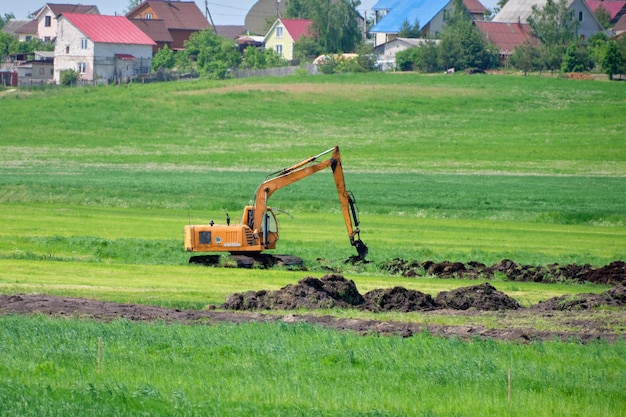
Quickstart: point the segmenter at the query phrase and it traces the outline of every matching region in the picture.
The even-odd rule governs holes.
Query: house
[[[613,29],[614,35],[614,37],[624,36],[626,32],[626,15],[621,17],[615,25]]]
[[[184,42],[188,40],[193,33],[207,29],[210,25],[194,1],[181,1],[147,0],[140,4],[130,11],[126,15],[135,25],[154,40],[156,44],[155,51],[165,45],[174,50],[184,50]]]
[[[34,58],[21,63],[17,66],[18,74],[18,85],[22,86],[27,85],[40,85],[49,83],[53,79],[54,71],[54,56],[52,51],[34,51]]]
[[[287,60],[292,60],[295,43],[303,36],[310,36],[309,30],[311,26],[311,21],[302,19],[285,19],[279,18],[273,24],[265,36],[264,40],[265,48],[271,48],[280,56]]]
[[[220,36],[232,40],[238,40],[242,36],[249,35],[245,27],[246,26],[238,25],[214,25],[214,31]]]
[[[395,58],[397,53],[405,50],[411,48],[419,47],[429,42],[440,42],[437,40],[431,40],[420,38],[395,38],[374,48],[374,53],[380,56],[380,60],[386,62],[395,62]]]
[[[89,81],[104,80],[125,80],[137,74],[149,72],[152,58],[152,48],[156,43],[124,16],[111,16],[88,14],[65,13],[58,16],[58,33],[55,47],[54,80],[60,84],[61,72],[65,70],[76,70],[80,75],[81,79]]]
[[[2,28],[2,32],[11,35],[16,36],[20,42],[26,42],[38,37],[37,32],[37,20],[34,19],[30,20],[26,20],[10,19]]]
[[[57,33],[57,18],[60,14],[65,13],[90,14],[100,14],[97,6],[92,5],[70,4],[56,4],[48,3],[32,14],[37,22],[37,35],[43,42],[54,43]]]
[[[498,47],[500,56],[500,63],[506,67],[508,59],[512,54],[515,48],[527,42],[539,42],[531,34],[530,28],[527,24],[521,23],[509,23],[486,21],[475,21],[475,25],[480,31],[488,42]]]
[[[548,0],[509,0],[501,10],[496,15],[492,21],[503,23],[527,23],[532,11],[532,5],[542,10]],[[572,13],[573,17],[579,22],[579,26],[577,34],[584,39],[587,39],[598,32],[602,31],[602,27],[596,17],[587,4],[585,0],[568,0],[568,8]]]
[[[424,37],[433,38],[439,37],[449,14],[454,11],[453,0],[379,0],[372,9],[385,14],[369,31],[375,35],[375,46],[385,43],[397,37],[405,21],[410,25],[419,24],[420,31]],[[482,20],[487,9],[477,0],[463,0],[463,4],[475,20]]]
[[[617,1],[613,0],[600,1],[592,0],[586,0],[587,5],[595,15],[598,9],[602,8],[608,13],[609,17],[609,22],[612,27],[618,22],[623,15],[626,15],[626,1],[624,0]]]

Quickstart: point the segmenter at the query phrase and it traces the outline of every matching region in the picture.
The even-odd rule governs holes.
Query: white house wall
[[[81,78],[88,80],[94,80],[94,70],[93,66],[94,56],[94,43],[88,39],[86,49],[82,48],[81,41],[87,37],[67,20],[62,19],[58,22],[57,39],[55,44],[54,57],[54,78],[57,83],[60,83],[60,75],[62,71],[71,70],[79,71],[78,65],[83,61],[86,65],[85,72],[81,74]]]
[[[576,0],[570,5],[569,9],[572,10],[574,19],[579,22],[579,27],[577,33],[579,36],[583,37],[587,40],[598,32],[602,30],[601,26],[599,24],[597,19],[586,5],[581,3],[583,0]],[[582,21],[578,19],[582,13]]]
[[[133,76],[139,67],[150,68],[152,56],[152,45],[94,43],[66,19],[59,20],[57,40],[55,47],[54,78],[56,82],[60,84],[61,72],[70,69],[79,72],[79,63],[85,63],[85,71],[80,74],[81,79],[89,81],[101,79],[112,80],[116,76],[122,79]],[[115,54],[133,55],[136,59],[132,60],[117,59]],[[84,38],[88,40],[85,49],[82,44]]]
[[[102,78],[109,80],[116,78],[121,79],[134,76],[136,71],[135,70],[139,71],[140,67],[147,68],[148,73],[151,65],[152,55],[152,45],[117,44],[97,43],[95,46],[94,65],[95,79]],[[121,59],[115,58],[115,54],[131,55],[136,58],[133,60]]]
[[[58,25],[57,18],[47,5],[44,9],[37,17],[38,21],[38,36],[42,41],[46,41],[50,42],[56,37]],[[45,26],[46,16],[50,19],[50,26]]]

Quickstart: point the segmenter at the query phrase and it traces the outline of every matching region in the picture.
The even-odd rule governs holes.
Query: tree
[[[419,66],[420,56],[420,52],[419,48],[415,47],[411,47],[396,53],[395,58],[396,67],[402,71],[412,71],[416,70]]]
[[[589,51],[586,45],[581,42],[569,44],[566,50],[563,59],[561,70],[564,72],[583,72],[591,70],[593,67],[593,62],[590,57]]]
[[[4,16],[0,16],[0,29],[10,20],[15,18],[15,15],[12,13],[5,13]]]
[[[531,7],[531,13],[527,20],[532,35],[540,41],[543,46],[540,50],[542,53],[542,60],[545,66],[548,70],[553,71],[560,69],[562,64],[562,58],[568,45],[576,41],[579,22],[574,19],[572,12],[568,10],[568,0],[558,0],[558,3],[553,0],[547,0],[543,8],[539,8],[536,4]]]
[[[287,61],[272,49],[266,49],[262,51],[255,47],[249,46],[244,51],[244,57],[241,66],[242,68],[251,69],[260,69],[281,67],[287,65]]]
[[[140,5],[143,1],[144,0],[128,0],[128,7],[127,12],[131,11],[132,10],[136,7]]]
[[[611,21],[610,23],[611,18],[610,14],[606,8],[601,4],[596,8],[596,9],[594,13],[596,17],[601,25],[603,29],[607,29],[611,27]]]
[[[412,26],[406,18],[402,25],[398,34],[398,38],[420,38],[420,29],[418,20],[416,20]]]
[[[152,60],[152,71],[157,71],[162,68],[165,69],[172,69],[175,65],[176,61],[175,59],[174,52],[165,44],[164,47],[158,50],[154,56]]]
[[[234,42],[218,35],[210,28],[205,30],[193,33],[188,41],[185,41],[185,52],[188,58],[195,62],[194,66],[200,75],[210,78],[222,79],[227,77],[229,69],[237,67],[241,62],[241,56],[237,50]]]
[[[454,10],[447,22],[442,32],[441,41],[438,48],[439,52],[439,61],[442,68],[447,68],[466,69],[473,68],[483,70],[495,66],[498,61],[498,53],[492,45],[487,43],[481,32],[473,24],[469,13],[463,4],[461,0],[453,0]]]
[[[313,37],[309,36],[301,36],[297,41],[294,46],[294,58],[302,62],[312,61],[318,56],[322,54],[322,50],[320,45]]]
[[[538,48],[530,41],[526,40],[523,44],[516,47],[509,59],[509,64],[518,69],[523,71],[526,76],[528,72],[541,69],[540,53]]]
[[[353,52],[362,41],[362,32],[358,26],[359,15],[356,9],[360,4],[360,0],[341,0],[333,2],[332,0],[289,0],[286,14],[289,18],[310,19],[313,37],[320,46],[322,52],[332,53]]]
[[[610,81],[613,79],[613,75],[626,73],[626,39],[623,35],[618,41],[609,41],[605,55],[602,61],[602,67],[604,71],[609,77]]]
[[[5,56],[10,54],[16,52],[19,42],[17,36],[10,35],[0,31],[0,58],[4,59]]]
[[[79,78],[79,73],[72,69],[67,69],[69,70],[65,70],[61,71],[60,77],[60,81],[62,86],[69,86],[76,85]]]

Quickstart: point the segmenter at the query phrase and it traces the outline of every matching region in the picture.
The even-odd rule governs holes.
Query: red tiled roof
[[[194,1],[171,1],[149,0],[142,3],[126,14],[127,17],[132,18],[136,17],[138,13],[141,14],[141,10],[151,8],[155,15],[154,18],[159,19],[164,21],[165,25],[168,29],[175,29],[199,31],[208,28],[209,24],[206,18],[198,7]]]
[[[129,20],[123,16],[113,16],[86,14],[66,13],[61,16],[69,21],[94,42],[99,43],[133,44],[140,45],[155,45],[155,42],[147,35],[139,29]]]
[[[286,29],[287,31],[294,41],[297,41],[302,35],[306,36],[310,36],[309,29],[311,25],[311,20],[295,19],[283,19],[279,19]]]
[[[522,45],[525,41],[534,39],[530,32],[530,28],[527,24],[511,23],[505,23],[485,21],[476,21],[475,23],[478,28],[485,37],[490,42],[500,49],[500,54],[510,54],[517,46]]]
[[[626,5],[626,1],[603,1],[587,0],[587,4],[591,10],[591,11],[595,13],[597,8],[601,6],[608,12],[612,21],[617,15]]]
[[[618,21],[615,25],[614,28],[615,31],[626,31],[626,15],[623,15]]]
[[[485,6],[478,0],[463,0],[463,3],[469,12],[473,14],[484,14],[486,10]]]

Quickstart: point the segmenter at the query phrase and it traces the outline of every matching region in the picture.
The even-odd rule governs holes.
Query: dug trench
[[[597,340],[613,341],[624,338],[626,334],[626,289],[622,281],[602,294],[582,294],[552,298],[526,308],[487,282],[440,293],[435,296],[397,286],[392,288],[373,290],[361,295],[353,281],[338,274],[329,274],[319,278],[309,276],[275,291],[262,290],[231,294],[221,306],[209,305],[205,310],[185,310],[133,304],[123,304],[86,299],[38,295],[0,295],[0,314],[39,314],[61,317],[83,318],[105,321],[120,319],[135,321],[158,321],[172,323],[208,325],[220,323],[264,322],[306,323],[342,330],[355,331],[365,335],[395,335],[407,337],[424,332],[443,337],[474,338],[491,338],[524,342],[536,340],[576,340],[582,342]],[[419,312],[426,320],[410,321],[342,318],[326,314],[314,314],[317,310],[356,309],[375,313],[388,312],[410,313]],[[463,316],[463,322],[477,324],[449,325],[431,324],[437,316]],[[488,315],[499,324],[486,326],[479,319]],[[525,324],[535,322],[539,316],[543,324],[541,329]],[[284,314],[292,310],[295,314]]]

